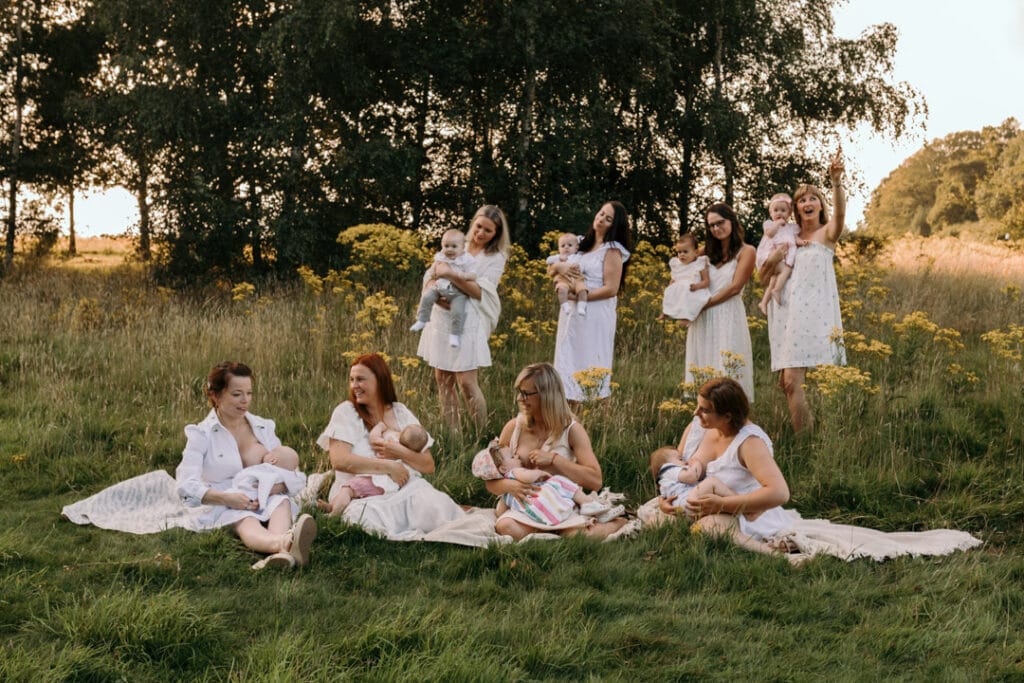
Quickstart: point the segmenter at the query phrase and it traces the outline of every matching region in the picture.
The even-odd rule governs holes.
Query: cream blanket
[[[826,554],[848,561],[867,557],[877,561],[907,555],[914,557],[946,555],[959,550],[968,550],[984,543],[967,532],[948,529],[939,529],[920,532],[884,532],[854,525],[836,524],[824,519],[803,519],[796,510],[785,510],[793,520],[792,529],[781,535],[796,544],[801,553],[811,556]],[[659,510],[657,496],[643,505],[638,511],[638,516],[644,525],[656,525],[670,518]]]

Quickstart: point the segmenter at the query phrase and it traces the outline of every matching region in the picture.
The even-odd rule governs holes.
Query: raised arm
[[[826,238],[831,246],[835,246],[844,230],[846,206],[845,190],[842,183],[842,177],[844,170],[844,163],[842,157],[842,151],[840,146],[830,164],[829,173],[833,187],[833,216],[826,226]]]
[[[756,251],[751,245],[743,244],[737,256],[737,266],[733,280],[727,285],[712,295],[705,307],[709,308],[719,304],[740,293],[751,277],[755,265]]]

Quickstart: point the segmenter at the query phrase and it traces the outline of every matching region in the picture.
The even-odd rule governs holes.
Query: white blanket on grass
[[[193,531],[203,530],[205,526],[199,521],[210,510],[210,506],[186,507],[177,493],[177,481],[163,469],[143,474],[111,486],[85,499],[62,508],[62,515],[73,523],[82,525],[91,524],[101,528],[137,534],[157,533],[172,528],[182,528]]]
[[[884,532],[854,525],[838,524],[822,519],[803,519],[796,510],[785,510],[793,520],[793,528],[780,536],[795,542],[801,553],[811,556],[825,553],[847,561],[863,558],[868,558],[878,561],[906,555],[913,557],[947,555],[959,550],[968,550],[984,543],[967,532],[949,529],[940,529],[918,532]],[[657,496],[644,504],[638,511],[638,515],[644,525],[656,525],[670,518],[659,510]]]

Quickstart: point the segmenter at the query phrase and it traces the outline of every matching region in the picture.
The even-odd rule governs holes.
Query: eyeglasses
[[[716,229],[720,227],[726,223],[729,220],[724,218],[713,222],[709,222],[708,225],[710,229]]]
[[[520,388],[516,388],[516,392],[517,396],[525,400],[540,393],[538,391],[528,392]]]

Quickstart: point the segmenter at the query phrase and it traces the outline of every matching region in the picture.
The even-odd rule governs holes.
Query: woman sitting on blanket
[[[317,502],[319,507],[333,514],[342,514],[346,520],[396,540],[415,538],[463,515],[462,509],[449,497],[433,488],[421,475],[434,473],[435,465],[430,449],[434,443],[432,438],[419,428],[419,422],[409,409],[399,402],[388,365],[380,355],[374,353],[357,357],[350,368],[348,399],[336,407],[326,428],[316,441],[328,454],[335,477],[326,501]],[[410,444],[420,445],[419,451]]]
[[[248,413],[253,394],[252,371],[242,363],[226,361],[213,367],[208,375],[207,396],[212,409],[201,423],[186,426],[187,443],[176,473],[179,494],[187,506],[207,505],[212,507],[202,518],[200,523],[208,529],[231,525],[246,547],[269,556],[255,564],[253,568],[304,566],[308,563],[310,548],[317,533],[316,523],[308,514],[295,518],[299,506],[285,494],[297,494],[305,484],[305,476],[296,471],[298,457],[293,449],[283,446],[276,435],[274,422]],[[258,495],[256,485],[267,482],[262,495]],[[274,478],[267,481],[267,473]]]
[[[553,366],[547,363],[537,363],[526,367],[518,376],[514,385],[520,413],[504,426],[498,441],[499,446],[508,447],[524,465],[561,477],[581,488],[599,490],[602,485],[602,473],[586,430],[574,418],[566,400],[561,380]],[[622,517],[605,522],[598,522],[574,512],[558,524],[546,524],[516,509],[507,509],[498,519],[494,528],[497,533],[519,539],[536,532],[548,532],[565,535],[581,532],[594,537],[608,537],[627,523]],[[539,486],[512,478],[486,480],[485,485],[490,493],[500,496],[507,494],[522,504],[528,503],[542,492]]]
[[[654,477],[680,471],[676,469],[682,462],[705,483],[694,487],[683,501],[676,495],[662,496],[659,506],[663,513],[676,514],[681,511],[694,520],[694,529],[714,534],[728,534],[742,547],[759,552],[777,554],[794,550],[782,535],[792,528],[792,522],[780,506],[789,500],[788,486],[773,457],[772,442],[762,429],[749,421],[749,402],[740,384],[731,378],[716,378],[705,383],[698,392],[695,416],[684,432],[677,450],[666,447],[654,452],[650,458]]]

